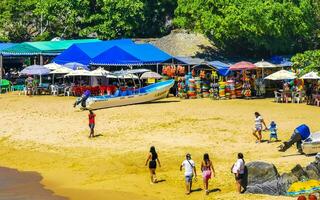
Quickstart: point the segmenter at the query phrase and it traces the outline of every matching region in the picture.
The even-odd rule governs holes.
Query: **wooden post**
[[[158,64],[157,62],[156,69],[157,73],[159,73],[158,70],[159,72],[158,68]]]
[[[38,56],[40,57],[39,61],[40,60],[39,62],[41,62],[38,64],[43,65],[43,55],[41,54]]]

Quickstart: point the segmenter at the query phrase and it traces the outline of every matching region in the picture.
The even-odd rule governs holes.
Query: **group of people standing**
[[[180,171],[184,170],[184,175],[186,191],[185,194],[188,195],[192,192],[192,186],[193,180],[197,182],[197,174],[196,165],[192,158],[190,153],[187,153],[184,160],[180,166]],[[208,153],[204,153],[200,169],[202,173],[202,177],[205,194],[207,195],[210,193],[209,188],[209,180],[216,175],[212,161],[211,161]],[[235,176],[236,184],[237,191],[240,193],[245,191],[245,185],[244,187],[243,182],[245,171],[245,164],[242,153],[238,153],[238,159],[232,167],[232,172]],[[161,168],[159,157],[154,146],[151,146],[146,160],[145,165],[149,167],[150,175],[150,183],[153,184],[158,182],[156,175],[156,169],[158,164]]]

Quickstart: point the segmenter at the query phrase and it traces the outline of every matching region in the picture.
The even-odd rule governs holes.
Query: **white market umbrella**
[[[18,72],[22,75],[39,75],[40,77],[40,85],[42,82],[42,75],[46,75],[50,73],[50,70],[47,68],[41,65],[33,65],[29,66],[25,68],[22,71]]]
[[[260,61],[254,64],[256,66],[259,68],[274,68],[279,67],[273,64],[262,60],[263,61]]]
[[[140,78],[143,79],[153,78],[156,79],[160,79],[163,77],[161,75],[155,72],[153,72],[149,71],[151,72],[146,72],[142,74]]]
[[[271,80],[291,80],[296,78],[296,74],[292,72],[290,72],[286,70],[281,70],[279,71],[274,73],[264,78],[264,79]]]
[[[271,68],[275,68],[279,67],[269,62],[267,62],[263,60],[258,62],[257,62],[253,65],[257,66],[257,67],[262,69],[262,77],[264,77],[264,69]]]
[[[63,66],[56,63],[50,63],[43,66],[47,68],[50,70],[55,70]]]
[[[100,67],[100,68],[95,69],[97,70],[90,71],[91,76],[105,76],[109,74],[110,74],[110,72],[106,70],[104,70],[104,69]]]
[[[50,74],[53,74],[52,80],[52,84],[54,84],[54,78],[55,74],[67,74],[73,71],[72,69],[65,67],[59,67],[61,68],[57,68],[57,69],[50,72]]]
[[[74,70],[70,72],[66,75],[65,75],[66,77],[71,76],[89,76],[91,75],[90,71],[85,70],[81,69],[77,70]]]
[[[59,68],[58,68],[50,72],[50,74],[67,74],[73,71],[75,71],[71,69],[66,67],[61,67]]]
[[[320,78],[320,76],[316,73],[318,72],[312,72],[314,71],[310,72],[306,74],[299,78],[302,79],[306,79],[319,80]]]

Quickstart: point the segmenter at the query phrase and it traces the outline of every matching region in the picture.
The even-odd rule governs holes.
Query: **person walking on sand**
[[[186,191],[186,195],[189,195],[191,193],[192,185],[192,180],[194,175],[195,177],[195,181],[197,180],[196,178],[197,176],[195,164],[193,160],[191,158],[191,154],[187,153],[186,156],[186,160],[183,161],[180,167],[180,170],[181,172],[183,167],[185,170],[185,174],[184,172],[185,177]]]
[[[203,160],[201,164],[201,168],[203,179],[204,186],[206,195],[210,194],[209,193],[208,186],[208,182],[211,177],[211,176],[215,177],[215,173],[214,168],[212,162],[209,157],[208,153],[205,153],[203,157]]]
[[[147,166],[149,162],[150,177],[151,181],[150,183],[152,184],[157,183],[156,172],[157,162],[160,168],[161,166],[160,161],[158,157],[158,155],[154,146],[151,146],[150,149],[145,165],[146,166]]]
[[[254,113],[255,117],[255,127],[253,133],[253,134],[257,139],[256,143],[261,143],[262,139],[262,135],[261,133],[263,128],[262,125],[264,125],[265,129],[266,130],[267,130],[267,126],[266,126],[265,122],[260,114],[261,113],[256,112]],[[258,132],[258,136],[257,134]]]
[[[94,137],[94,133],[95,121],[96,114],[94,114],[92,110],[89,110],[89,116],[88,114],[89,119],[89,123],[90,133],[89,138],[93,138]]]
[[[238,158],[236,162],[232,167],[232,172],[235,176],[236,184],[236,189],[238,193],[241,193],[241,187],[243,187],[244,176],[245,172],[245,164],[244,157],[242,153],[238,153]],[[244,189],[243,193],[245,190],[245,188],[242,189]]]

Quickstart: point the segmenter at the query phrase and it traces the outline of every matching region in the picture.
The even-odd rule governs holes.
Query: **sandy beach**
[[[302,123],[306,123],[314,131],[320,131],[320,108],[301,104],[281,104],[273,103],[272,99],[252,100],[227,100],[215,101],[210,99],[182,100],[175,98],[164,99],[158,102],[99,110],[95,111],[96,115],[96,133],[103,135],[92,139],[88,138],[89,131],[87,118],[88,112],[76,111],[72,107],[75,97],[38,96],[32,97],[21,96],[16,93],[0,95],[1,107],[0,160],[1,166],[15,168],[21,171],[36,171],[43,176],[41,183],[56,194],[73,200],[100,199],[112,199],[117,200],[132,199],[152,200],[159,199],[185,199],[183,173],[178,170],[186,152],[191,153],[196,164],[200,165],[203,153],[209,153],[213,162],[216,172],[216,176],[210,183],[210,189],[215,190],[207,197],[202,190],[194,192],[186,199],[266,199],[270,200],[291,199],[295,198],[248,194],[242,195],[236,194],[233,176],[230,172],[230,168],[236,159],[236,153],[243,152],[246,162],[255,161],[265,161],[275,164],[280,173],[288,171],[298,163],[304,166],[315,159],[297,154],[296,149],[292,148],[284,153],[278,152],[276,147],[281,143],[269,143],[256,144],[255,139],[251,134],[254,123],[254,111],[260,112],[268,124],[273,120],[279,125],[279,139],[288,139],[295,127]],[[157,170],[158,178],[162,182],[150,186],[148,168],[144,166],[146,156],[151,145],[156,146],[161,161],[163,166]],[[193,189],[203,188],[200,175],[196,184]],[[263,132],[264,139],[268,139],[269,133]]]

